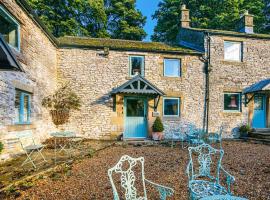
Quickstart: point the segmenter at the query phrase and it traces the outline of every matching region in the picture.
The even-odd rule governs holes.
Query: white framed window
[[[179,117],[180,115],[180,98],[170,97],[164,97],[163,100],[163,116],[168,117]]]
[[[132,76],[136,76],[137,74],[141,74],[139,75],[144,76],[144,56],[139,56],[135,55],[133,56],[129,56],[129,74],[132,78]]]
[[[163,73],[164,71],[163,75],[167,77],[180,77],[181,75],[181,63],[179,59],[166,59],[168,58],[164,59],[164,64]]]
[[[242,54],[242,42],[228,41],[224,41],[224,60],[233,61],[237,61],[241,62],[243,57]]]
[[[226,93],[228,92],[224,93],[224,111],[227,112],[241,112],[241,93]]]
[[[20,26],[16,19],[10,15],[8,11],[6,11],[0,4],[0,33],[3,37],[6,42],[12,47],[14,48],[18,51],[20,51]]]

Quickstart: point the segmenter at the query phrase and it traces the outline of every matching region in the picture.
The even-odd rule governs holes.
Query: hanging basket
[[[50,113],[52,117],[52,120],[55,125],[61,125],[66,123],[67,121],[68,123],[69,115],[69,110],[51,110]]]

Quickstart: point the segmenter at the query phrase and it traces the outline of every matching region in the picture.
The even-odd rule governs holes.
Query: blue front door
[[[126,97],[124,100],[124,114],[125,118],[124,123],[124,137],[125,139],[138,138],[146,138],[147,136],[147,102],[145,98],[130,97]]]
[[[264,95],[255,95],[254,98],[254,110],[252,123],[252,127],[255,128],[266,128],[266,96]]]

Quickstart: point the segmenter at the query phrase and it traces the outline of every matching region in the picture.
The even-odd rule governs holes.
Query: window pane
[[[18,48],[18,36],[19,38],[18,31],[18,24],[14,22],[14,21],[0,6],[0,34],[2,34],[6,42],[10,44],[12,46],[16,48]]]
[[[15,98],[15,120],[16,122],[20,122],[20,100],[21,92],[20,91],[16,91]]]
[[[179,114],[179,99],[170,99],[166,98],[165,100],[164,98],[164,113],[165,117],[166,115],[171,116],[178,116]]]
[[[240,111],[240,94],[234,94],[226,93],[228,94],[224,94],[224,110],[233,111]]]
[[[181,76],[180,75],[180,60],[174,59],[165,59],[164,62],[164,76],[177,77]]]
[[[225,41],[224,44],[224,53],[225,51],[224,59],[226,60],[241,61],[241,56],[242,58],[241,51],[242,53],[241,48],[241,43],[239,42],[233,42]]]
[[[131,64],[130,62],[131,67],[130,65],[131,69],[130,70],[132,71],[130,72],[132,76],[137,75],[135,74],[140,74],[142,75],[144,60],[144,58],[142,57],[132,57],[130,58]]]
[[[28,95],[24,95],[24,99],[23,112],[23,122],[28,122],[29,120],[30,113],[29,112],[29,96]]]
[[[144,100],[140,99],[127,99],[127,117],[144,117]]]

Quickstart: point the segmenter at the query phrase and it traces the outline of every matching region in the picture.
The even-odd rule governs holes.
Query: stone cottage
[[[165,126],[165,136],[169,138],[179,131],[180,124],[189,123],[201,129],[208,120],[208,128],[214,132],[222,123],[226,125],[227,136],[231,136],[231,130],[243,122],[257,123],[255,117],[261,101],[265,115],[265,127],[269,127],[269,95],[266,91],[269,86],[268,82],[259,82],[270,77],[269,67],[270,61],[269,53],[266,49],[270,46],[270,35],[252,34],[252,25],[237,32],[197,29],[189,27],[189,12],[184,6],[182,12],[181,27],[178,40],[179,45],[171,46],[161,43],[92,38],[80,37],[72,37],[54,38],[24,0],[0,0],[0,109],[0,139],[7,143],[4,155],[14,152],[15,146],[12,142],[17,135],[29,131],[43,139],[49,137],[51,132],[57,131],[51,120],[48,110],[41,106],[41,102],[44,97],[52,93],[63,84],[69,83],[72,89],[81,97],[82,105],[81,110],[73,112],[68,123],[62,128],[93,139],[115,139],[122,133],[124,139],[142,139],[151,137],[151,126],[156,116],[161,116]],[[260,86],[260,90],[252,90],[249,86],[256,83]],[[243,19],[248,19],[243,24],[252,21],[252,16],[246,14]],[[244,89],[250,92],[243,93]],[[254,93],[260,92],[260,95]]]

